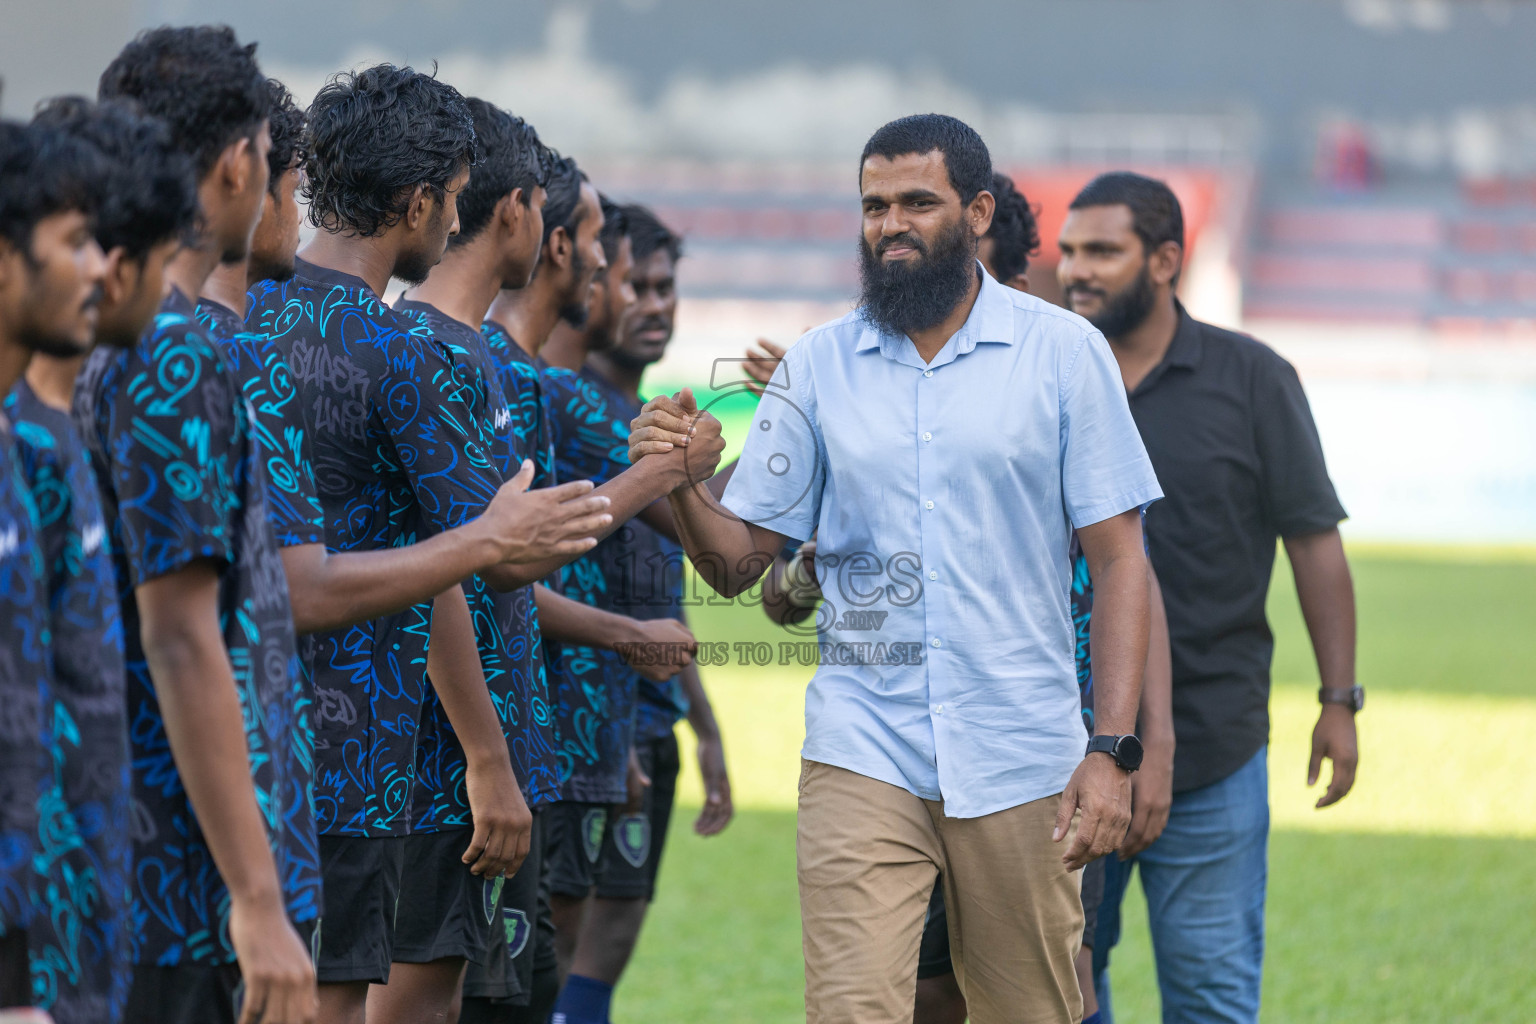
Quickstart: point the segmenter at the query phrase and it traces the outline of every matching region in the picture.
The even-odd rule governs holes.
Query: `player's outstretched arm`
[[[654,458],[668,461],[681,468],[685,483],[668,493],[679,540],[701,577],[720,594],[731,598],[752,586],[768,568],[785,543],[785,536],[743,520],[725,508],[690,467],[717,464],[699,458],[700,453],[724,450],[720,421],[697,409],[691,390],[686,388],[674,397],[659,396],[647,403],[638,417],[631,422],[630,455],[633,462]]]
[[[530,848],[532,817],[514,775],[504,734],[489,694],[479,656],[473,622],[461,586],[452,587],[434,600],[428,652],[428,676],[466,756],[466,787],[473,823],[472,841],[461,859],[476,875],[491,877],[510,876],[520,867]]]
[[[533,475],[532,463],[526,461],[516,477],[504,484],[484,513],[474,520],[413,545],[376,551],[329,553],[322,544],[307,544],[282,549],[297,632],[308,633],[338,629],[393,613],[430,599],[481,570],[505,571],[510,564],[554,554],[570,559],[590,549],[613,522],[604,497],[592,494],[590,482],[582,481],[534,492],[526,491]]]
[[[614,651],[641,675],[655,682],[666,682],[693,661],[698,642],[686,625],[675,619],[640,620],[608,611],[566,597],[541,584],[534,589],[541,634],[547,639],[578,646],[590,646]]]
[[[141,637],[175,765],[217,868],[230,893],[230,934],[246,990],[242,1023],[259,1020],[281,1024],[311,1024],[318,1013],[316,978],[309,954],[287,917],[282,889],[253,786],[239,698],[218,616],[219,573],[212,561],[200,560],[137,587],[135,594],[141,616]]]
[[[799,624],[812,615],[822,594],[819,582],[815,574],[816,541],[813,537],[798,548],[793,557],[787,558],[780,552],[765,579],[762,604],[765,614],[778,625],[785,626]]]

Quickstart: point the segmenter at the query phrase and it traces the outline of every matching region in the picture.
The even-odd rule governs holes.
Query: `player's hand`
[[[647,402],[637,417],[632,420],[629,441],[629,454],[632,463],[637,463],[646,455],[664,455],[689,444],[695,431],[694,416],[696,409],[691,389],[685,388],[675,396],[658,395]],[[682,399],[685,395],[690,409],[685,409]]]
[[[1081,809],[1079,826],[1062,859],[1068,870],[1076,870],[1117,848],[1123,840],[1131,819],[1131,793],[1130,774],[1120,768],[1108,754],[1093,753],[1086,756],[1075,771],[1062,795],[1052,839],[1058,843],[1068,836],[1074,814]]]
[[[1120,859],[1126,860],[1142,852],[1159,837],[1167,824],[1171,810],[1174,744],[1171,740],[1167,742],[1149,741],[1145,746],[1145,756],[1139,769],[1131,778],[1132,800],[1132,820],[1124,841],[1119,848]]]
[[[532,818],[508,759],[504,756],[485,761],[471,760],[466,769],[465,784],[473,825],[471,843],[461,858],[474,875],[488,878],[509,877],[517,871],[528,854],[531,841]]]
[[[1315,785],[1319,778],[1324,757],[1333,762],[1333,774],[1326,791],[1316,804],[1317,808],[1327,807],[1341,800],[1353,787],[1359,759],[1355,716],[1351,709],[1343,705],[1329,704],[1323,706],[1312,736],[1312,746],[1307,781],[1309,787]]]
[[[722,743],[718,732],[711,735],[702,735],[697,737],[697,755],[705,796],[703,807],[693,826],[696,833],[702,836],[710,836],[721,832],[730,822],[734,813],[731,790]]]
[[[687,665],[692,663],[698,644],[694,635],[684,623],[675,619],[666,618],[651,620],[633,620],[632,637],[615,648],[620,657],[638,673],[653,682],[666,682],[675,676]]]
[[[748,389],[760,397],[785,354],[785,349],[766,339],[760,337],[756,342],[756,347],[748,347],[743,369],[757,384],[747,384]]]
[[[626,771],[626,802],[620,809],[621,814],[630,815],[642,813],[644,807],[644,797],[653,782],[645,772],[639,760],[637,750],[631,745]]]
[[[232,899],[229,918],[230,935],[243,981],[245,993],[238,1024],[314,1024],[318,1014],[318,996],[315,970],[308,951],[288,920],[281,897],[275,895],[269,898],[249,900]]]
[[[499,554],[498,563],[529,563],[580,554],[596,546],[595,533],[610,523],[613,517],[607,511],[609,498],[590,494],[593,485],[590,479],[529,491],[534,472],[532,462],[525,459],[518,474],[503,485],[476,523],[489,534]]]

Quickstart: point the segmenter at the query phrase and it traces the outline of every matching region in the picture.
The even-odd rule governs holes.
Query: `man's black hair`
[[[255,61],[256,43],[242,46],[227,25],[148,29],[128,44],[102,73],[97,93],[100,99],[127,97],[137,101],[144,111],[162,119],[169,127],[174,146],[191,157],[199,179],[207,174],[227,147],[243,137],[252,137],[269,114],[271,102],[266,79]]]
[[[497,204],[516,189],[522,189],[521,202],[525,207],[529,206],[534,188],[545,184],[547,164],[546,150],[533,127],[524,120],[481,99],[469,97],[466,101],[471,113],[480,157],[468,184],[457,200],[461,231],[449,240],[450,247],[461,245],[477,236],[490,222]]]
[[[598,193],[603,217],[603,223],[599,237],[608,265],[612,266],[617,257],[620,242],[628,234],[629,228],[627,214],[622,206],[613,202],[605,195]]]
[[[77,211],[94,216],[106,171],[104,158],[94,146],[55,126],[44,124],[24,125],[8,121],[0,123],[0,237],[18,250],[31,264],[33,236],[37,223],[56,214]]]
[[[943,154],[950,184],[959,195],[962,204],[968,204],[980,192],[990,188],[993,172],[989,151],[977,132],[959,119],[943,114],[922,114],[907,116],[887,123],[873,134],[864,148],[859,164],[860,182],[866,161],[873,155],[889,159],[910,154],[924,154],[937,150]]]
[[[82,97],[61,97],[40,106],[33,124],[60,130],[90,144],[102,155],[104,165],[94,224],[94,235],[104,252],[121,247],[130,259],[142,259],[151,248],[168,241],[190,236],[198,211],[196,185],[191,158],[177,149],[164,122],[143,112],[132,100],[111,100],[96,104]]]
[[[1181,205],[1172,190],[1162,181],[1130,172],[1110,172],[1099,175],[1087,184],[1069,204],[1069,210],[1098,206],[1126,205],[1132,213],[1133,229],[1142,242],[1145,254],[1149,255],[1162,244],[1171,240],[1184,249],[1184,225]]]
[[[271,142],[268,160],[270,174],[269,190],[274,197],[278,195],[281,177],[297,164],[302,166],[306,155],[306,143],[305,139],[306,119],[304,111],[298,107],[290,91],[278,80],[269,78],[267,84],[270,103],[269,119]]]
[[[405,215],[416,187],[425,186],[441,199],[454,178],[477,161],[476,135],[470,109],[457,89],[413,68],[382,64],[359,71],[338,74],[318,93],[309,110],[309,149],[303,193],[309,204],[311,224],[328,231],[351,231],[372,238],[394,226]]]
[[[561,156],[552,150],[545,181],[546,199],[543,211],[544,220],[543,243],[547,244],[555,228],[565,228],[569,236],[574,236],[583,214],[581,203],[581,188],[586,179],[573,158]]]
[[[627,204],[624,209],[628,223],[628,234],[631,240],[634,260],[637,264],[647,259],[658,250],[665,249],[674,264],[680,259],[683,253],[683,238],[663,224],[652,210],[642,204]]]
[[[1030,257],[1039,251],[1040,240],[1036,215],[1011,178],[1000,172],[993,174],[991,191],[996,201],[995,212],[986,237],[992,240],[992,261],[999,280],[1006,281],[1027,271]]]

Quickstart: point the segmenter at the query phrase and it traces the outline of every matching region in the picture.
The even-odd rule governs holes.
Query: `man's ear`
[[[995,198],[989,191],[983,190],[976,195],[968,206],[967,212],[972,228],[973,234],[978,238],[984,236],[990,228],[995,210]]]
[[[136,291],[142,275],[143,266],[141,262],[129,258],[124,247],[118,246],[110,250],[106,255],[106,269],[101,283],[102,297],[106,304],[114,306],[121,304]]]
[[[519,186],[499,200],[493,214],[493,220],[508,237],[515,237],[528,210],[522,204],[523,191]]]
[[[234,141],[221,152],[215,167],[220,183],[232,194],[244,193],[253,174],[253,163],[256,155],[253,139],[247,135]]]
[[[408,228],[413,231],[419,229],[426,221],[430,213],[430,204],[434,198],[421,183],[414,187],[403,217],[403,221]]]
[[[570,234],[564,226],[556,228],[551,232],[545,245],[545,258],[558,269],[565,270],[570,266],[573,252],[573,241]]]
[[[21,253],[8,239],[0,238],[0,291],[7,289],[13,282],[21,270],[20,264],[24,262],[21,258]]]
[[[1154,283],[1160,285],[1170,284],[1182,269],[1183,249],[1178,243],[1170,240],[1162,243],[1154,250],[1149,261],[1149,273]]]

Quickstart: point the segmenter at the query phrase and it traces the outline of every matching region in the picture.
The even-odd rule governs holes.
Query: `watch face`
[[[1142,761],[1144,754],[1143,746],[1136,736],[1128,734],[1120,737],[1116,743],[1114,753],[1115,760],[1130,772],[1138,769]]]

